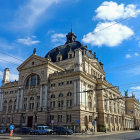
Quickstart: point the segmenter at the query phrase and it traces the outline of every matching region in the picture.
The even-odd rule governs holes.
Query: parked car
[[[58,126],[53,128],[54,134],[58,134],[61,135],[59,134],[65,135],[69,135],[73,134],[73,131],[70,129],[65,128],[65,127]]]
[[[0,134],[6,133],[6,129],[2,128],[0,128]]]
[[[37,134],[37,130],[33,129],[30,129],[30,133],[31,135],[36,134]]]
[[[53,132],[53,130],[48,126],[37,126],[36,133],[40,135],[47,134],[52,134]]]
[[[30,134],[30,128],[26,127],[22,128],[16,131],[16,133],[25,134]]]

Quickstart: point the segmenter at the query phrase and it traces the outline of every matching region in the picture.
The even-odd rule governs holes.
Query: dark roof
[[[64,60],[68,58],[68,53],[71,49],[74,53],[74,50],[80,48],[82,50],[82,54],[83,54],[92,59],[95,58],[96,58],[96,54],[94,54],[93,56],[92,51],[88,51],[87,48],[87,46],[83,46],[79,41],[75,41],[76,37],[74,33],[71,32],[66,35],[67,39],[66,43],[63,45],[57,47],[48,52],[45,56],[45,58],[46,58],[50,57],[52,62],[56,62],[57,58],[57,55],[60,54],[62,55],[62,60]]]

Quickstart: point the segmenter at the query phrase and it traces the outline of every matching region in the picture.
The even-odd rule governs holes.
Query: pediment
[[[105,74],[104,70],[103,69],[99,63],[100,62],[94,62],[93,64],[95,68],[104,74]]]
[[[41,57],[34,54],[32,55],[27,59],[17,68],[19,72],[20,71],[23,69],[25,69],[33,67],[47,63],[47,60],[46,59]]]

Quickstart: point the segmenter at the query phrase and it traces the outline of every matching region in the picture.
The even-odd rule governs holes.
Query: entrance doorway
[[[28,116],[28,122],[27,127],[32,127],[33,121],[33,116]]]

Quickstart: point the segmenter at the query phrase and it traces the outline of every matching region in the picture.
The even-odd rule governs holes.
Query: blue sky
[[[106,73],[106,77],[109,82],[116,86],[119,86],[122,93],[125,89],[129,89],[130,96],[133,90],[136,97],[140,99],[140,60],[140,23],[140,0],[126,0],[128,1],[120,0],[113,1],[93,0],[73,0],[75,1],[67,0],[7,0],[5,1],[0,1],[0,80],[2,79],[3,69],[6,67],[10,68],[11,80],[18,79],[18,73],[16,69],[18,65],[19,65],[32,54],[33,49],[37,47],[37,55],[44,57],[47,52],[56,46],[61,45],[65,43],[65,36],[70,30],[72,23],[73,31],[77,36],[77,40],[81,42],[94,52],[95,51],[98,57],[104,64],[104,69]],[[15,59],[15,57],[19,59]]]

